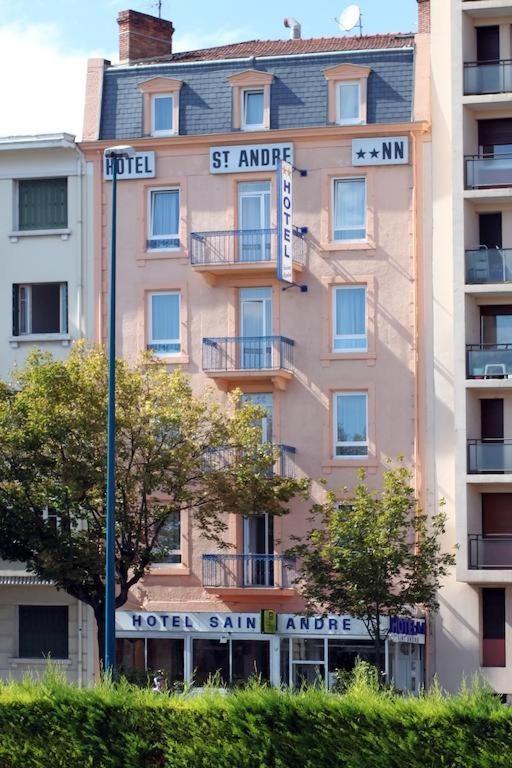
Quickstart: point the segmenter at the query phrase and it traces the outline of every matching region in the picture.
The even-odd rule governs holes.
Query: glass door
[[[274,547],[274,532],[273,517],[265,513],[244,518],[244,586],[261,587],[274,587],[274,565],[273,561]]]
[[[243,182],[238,185],[239,228],[241,231],[239,253],[239,260],[248,262],[267,261],[271,259],[270,220],[270,182]]]
[[[244,288],[240,290],[240,327],[242,339],[240,368],[260,370],[272,368],[272,342],[271,337],[272,315],[272,288]]]

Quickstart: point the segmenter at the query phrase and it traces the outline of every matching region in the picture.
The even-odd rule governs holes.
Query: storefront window
[[[325,652],[323,639],[318,639],[294,638],[292,642],[293,650],[293,661],[301,660],[314,661],[319,660],[324,661]]]
[[[215,678],[220,685],[226,686],[229,682],[230,677],[229,672],[229,641],[222,642],[218,639],[193,639],[193,673],[194,683],[200,686]]]
[[[184,681],[184,640],[180,639],[171,639],[147,638],[147,667],[148,671],[162,673],[169,683]]]
[[[334,681],[334,676],[337,671],[344,671],[349,672],[354,668],[357,660],[360,659],[375,665],[375,652],[371,641],[355,640],[328,639],[328,677],[329,687],[331,687]]]
[[[141,684],[148,684],[152,675],[158,673],[163,675],[169,685],[184,681],[184,639],[136,638],[123,638],[116,641],[116,649],[118,670],[131,681]]]
[[[259,677],[263,681],[268,682],[270,679],[270,672],[269,645],[268,641],[254,640],[232,640],[232,682],[234,683],[248,680],[252,677]]]

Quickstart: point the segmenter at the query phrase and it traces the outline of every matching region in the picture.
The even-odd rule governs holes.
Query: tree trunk
[[[97,633],[98,649],[100,668],[100,674],[103,675],[105,668],[105,620],[104,607],[94,612],[97,628]]]
[[[386,678],[385,673],[386,673],[385,658],[385,644],[382,640],[379,632],[375,638],[374,636],[374,648],[376,660],[375,661],[378,672],[378,681],[380,685],[386,682]]]

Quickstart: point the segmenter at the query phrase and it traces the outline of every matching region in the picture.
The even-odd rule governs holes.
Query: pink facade
[[[212,397],[223,401],[228,390],[238,387],[246,394],[258,394],[272,411],[271,441],[296,449],[287,456],[296,473],[312,478],[311,501],[321,500],[324,492],[318,481],[326,477],[329,488],[353,487],[359,467],[366,468],[370,482],[378,484],[386,458],[403,455],[417,476],[419,494],[422,415],[418,400],[418,319],[422,249],[423,163],[428,131],[426,98],[428,84],[423,72],[416,72],[416,116],[413,122],[265,129],[197,135],[146,136],[128,140],[137,153],[154,152],[155,177],[118,181],[118,354],[134,361],[155,340],[156,294],[179,294],[179,299],[164,299],[170,306],[179,301],[179,335],[155,347],[170,371],[179,365],[199,392],[209,387]],[[280,559],[273,561],[271,576],[234,576],[231,583],[220,587],[205,585],[203,555],[216,553],[194,530],[189,516],[182,515],[180,563],[156,565],[132,594],[123,611],[255,613],[270,607],[280,614],[300,613],[304,605],[288,582]],[[308,229],[303,239],[293,239],[302,263],[295,263],[294,280],[308,287],[305,293],[276,279],[277,184],[275,171],[212,173],[210,150],[281,143],[293,145],[293,165],[308,172],[306,177],[294,172],[294,226]],[[93,126],[81,146],[94,170],[94,216],[96,236],[97,340],[105,340],[111,182],[102,179],[103,150],[121,141],[100,139]],[[263,337],[284,337],[295,342],[284,362],[276,362],[274,342],[264,342],[257,354],[270,354],[273,360],[253,366],[235,362],[231,371],[210,361],[211,343],[202,340],[249,337],[253,321]],[[352,139],[384,139],[405,137],[410,162],[402,164],[352,166]],[[279,556],[290,543],[290,537],[305,532],[310,503],[295,502],[287,516],[275,521],[268,554]],[[339,184],[355,182],[364,193],[364,219],[352,236],[340,235]],[[168,190],[179,207],[179,230],[164,242],[153,239],[156,196]],[[366,435],[352,435],[355,456],[341,443],[337,415],[346,411],[366,412]],[[151,97],[156,93],[179,93],[180,85],[173,74],[173,83],[157,77],[144,91],[144,132],[151,132]],[[237,554],[249,552],[251,534],[242,518],[229,520],[229,536]],[[343,312],[353,313],[352,302],[361,298],[365,319],[354,334],[343,329]],[[340,81],[362,78],[360,98],[365,97],[367,72],[345,65],[330,68]],[[85,115],[99,115],[98,67],[95,63]],[[271,231],[249,242],[233,232],[255,226],[252,215],[260,216],[260,227]],[[254,84],[254,73],[236,77],[233,89]],[[265,257],[243,258],[242,249],[264,249]],[[357,295],[339,293],[338,288],[363,288]],[[234,122],[242,120],[238,98],[233,113]],[[255,86],[270,87],[270,77]]]

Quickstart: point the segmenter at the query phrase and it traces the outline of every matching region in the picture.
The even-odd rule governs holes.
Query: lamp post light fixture
[[[109,294],[108,371],[107,446],[106,512],[106,537],[105,546],[106,558],[105,581],[105,672],[113,673],[115,669],[115,509],[116,488],[115,455],[116,420],[115,411],[116,309],[116,230],[117,208],[117,173],[119,160],[132,158],[136,155],[133,147],[124,145],[107,148],[103,155],[112,162],[112,202],[111,225],[111,248]]]

